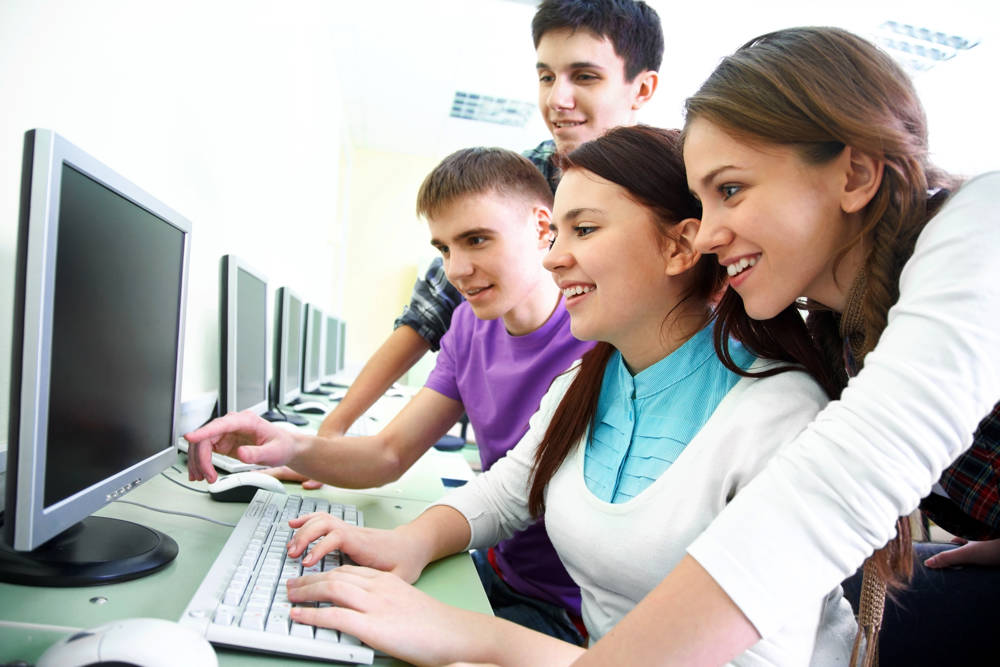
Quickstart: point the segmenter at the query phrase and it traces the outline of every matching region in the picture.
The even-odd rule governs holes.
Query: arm
[[[318,430],[318,435],[325,437],[342,436],[354,422],[380,398],[388,388],[415,364],[430,348],[430,344],[411,327],[405,325],[397,328],[367,362],[338,405],[324,419]]]
[[[218,419],[184,437],[192,444],[189,450],[189,479],[215,481],[217,475],[211,463],[212,450],[236,457],[245,462],[274,466],[287,465],[301,474],[338,486],[349,488],[368,488],[394,481],[440,438],[458,419],[464,410],[461,403],[426,388],[421,390],[383,430],[374,436],[327,438],[285,431],[256,416],[246,413],[234,413]]]

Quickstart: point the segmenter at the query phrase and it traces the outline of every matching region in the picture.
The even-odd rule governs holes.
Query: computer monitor
[[[320,389],[323,372],[323,351],[324,339],[323,335],[324,313],[313,304],[307,304],[304,338],[303,371],[303,382],[302,387],[303,393],[324,395],[329,393]]]
[[[346,334],[346,322],[342,320],[339,323],[338,354],[338,370],[343,370],[345,367]]]
[[[220,321],[220,413],[249,411],[261,416],[268,408],[268,387],[269,371],[267,363],[267,280],[262,274],[234,255],[229,254],[221,258]]]
[[[177,555],[177,544],[170,537],[142,525],[91,514],[157,475],[176,460],[175,441],[180,399],[186,284],[191,226],[184,218],[54,132],[33,129],[25,134],[15,278],[6,495],[0,555],[0,580],[31,585],[70,586],[101,584],[140,577],[162,568]]]
[[[308,423],[306,419],[292,413],[283,413],[280,405],[291,405],[298,401],[301,393],[302,379],[303,303],[300,297],[287,287],[282,287],[277,290],[275,301],[275,341],[273,354],[272,391],[272,410],[265,417],[274,421],[286,420],[299,425],[304,425]]]
[[[323,379],[325,385],[333,382],[339,370],[339,337],[340,329],[339,320],[333,316],[327,315],[325,319],[324,328],[324,337],[325,341],[323,359]]]

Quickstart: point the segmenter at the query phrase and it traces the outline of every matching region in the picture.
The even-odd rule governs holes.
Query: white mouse
[[[221,476],[216,482],[209,484],[207,489],[213,500],[228,502],[249,502],[259,489],[271,491],[283,494],[287,492],[281,481],[270,475],[255,471],[247,471]]]
[[[291,406],[294,411],[305,414],[317,414],[321,415],[326,413],[330,408],[326,405],[317,401],[304,401]]]
[[[192,629],[164,619],[148,618],[135,618],[116,621],[75,633],[57,642],[47,649],[37,662],[37,667],[77,667],[106,664],[133,665],[144,667],[174,667],[179,664],[188,667],[217,667],[218,661],[212,645],[202,636]]]

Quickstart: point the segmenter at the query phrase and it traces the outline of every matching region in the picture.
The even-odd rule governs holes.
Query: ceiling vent
[[[457,91],[452,104],[450,115],[452,117],[518,127],[524,127],[535,110],[535,105],[527,102],[472,93]]]
[[[944,61],[950,60],[961,51],[971,49],[979,43],[977,39],[890,20],[878,27],[876,41],[905,67],[914,72],[925,71]]]

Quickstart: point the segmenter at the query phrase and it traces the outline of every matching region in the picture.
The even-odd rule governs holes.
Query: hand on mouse
[[[297,435],[281,429],[258,416],[248,412],[227,414],[183,436],[189,443],[188,460],[189,480],[214,482],[218,477],[210,459],[213,451],[237,458],[243,462],[273,466],[284,465],[292,456]]]
[[[415,582],[432,558],[427,546],[414,537],[399,530],[386,530],[353,526],[326,513],[318,512],[291,519],[288,524],[296,530],[288,545],[288,553],[292,558],[301,556],[313,541],[319,540],[302,558],[303,565],[308,566],[315,563],[328,553],[338,549],[357,564],[392,573],[410,583]]]
[[[304,489],[318,489],[323,486],[323,482],[318,481],[296,472],[287,466],[280,466],[278,467],[269,468],[259,471],[273,476],[280,480],[289,481],[299,481]]]

